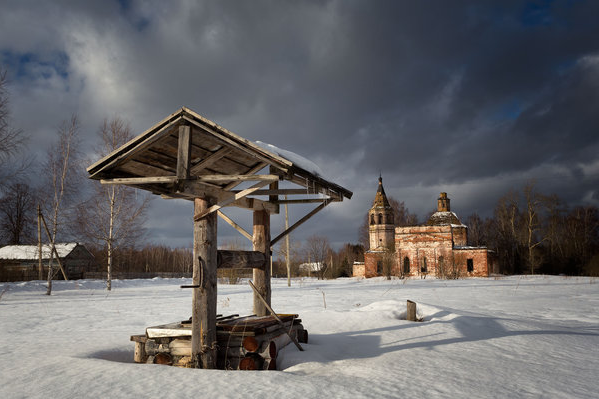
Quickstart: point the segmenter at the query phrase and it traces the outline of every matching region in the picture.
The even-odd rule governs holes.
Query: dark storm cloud
[[[421,214],[431,210],[439,191],[448,191],[460,209],[489,213],[498,197],[511,188],[520,188],[529,178],[537,178],[544,191],[561,193],[572,203],[597,203],[596,183],[599,172],[599,123],[595,117],[599,94],[599,2],[454,1],[450,2],[348,1],[263,1],[93,2],[61,1],[47,2],[9,1],[0,16],[0,62],[12,78],[13,117],[43,146],[57,123],[77,111],[90,144],[102,118],[120,115],[129,120],[136,131],[141,132],[184,104],[245,138],[269,142],[317,161],[328,176],[355,192],[354,199],[322,214],[319,227],[307,225],[304,235],[316,232],[336,233],[323,225],[340,227],[333,241],[355,241],[354,232],[371,203],[379,171],[384,173],[387,192]],[[161,237],[168,236],[169,227],[162,225]]]

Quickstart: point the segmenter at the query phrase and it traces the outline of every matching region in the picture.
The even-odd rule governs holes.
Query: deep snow
[[[124,280],[113,282],[113,292],[105,291],[103,282],[91,280],[55,282],[52,296],[46,297],[44,282],[0,283],[0,337],[3,347],[0,353],[0,398],[140,397],[265,398],[389,398],[510,397],[587,398],[599,397],[599,280],[587,278],[523,276],[493,279],[445,280],[424,280],[344,279],[325,281],[310,279],[293,280],[290,289],[284,280],[273,280],[272,306],[280,313],[299,313],[311,339],[302,353],[291,344],[283,349],[278,360],[279,371],[237,371],[199,370],[133,363],[133,345],[129,335],[142,333],[145,327],[185,319],[190,316],[191,292],[178,287],[191,281],[187,279]],[[247,284],[218,286],[218,313],[251,314],[251,289]],[[416,301],[423,323],[404,321],[407,298]]]

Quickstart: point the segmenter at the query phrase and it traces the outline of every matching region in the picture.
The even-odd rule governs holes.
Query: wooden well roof
[[[282,203],[331,202],[351,198],[352,192],[305,169],[296,162],[268,150],[227,130],[187,108],[183,107],[110,154],[88,167],[89,178],[101,180],[103,184],[122,184],[141,189],[170,198],[180,198],[192,200],[197,197],[214,197],[224,206],[231,205],[254,209],[264,209],[272,213],[278,213],[278,205]],[[288,181],[297,185],[296,189],[278,189],[278,181]],[[248,189],[234,190],[242,182],[256,183]],[[281,200],[279,195],[288,195],[293,199]],[[319,198],[309,198],[315,195]]]

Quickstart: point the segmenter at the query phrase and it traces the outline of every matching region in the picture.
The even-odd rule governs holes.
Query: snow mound
[[[388,318],[391,318],[401,320],[405,320],[407,314],[406,301],[387,300],[383,301],[374,302],[368,305],[354,309],[354,311],[363,312],[380,312]],[[456,315],[444,309],[424,304],[417,303],[417,318],[422,321],[441,320],[450,320],[456,317]]]

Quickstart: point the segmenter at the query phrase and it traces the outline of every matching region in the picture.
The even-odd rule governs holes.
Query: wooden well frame
[[[253,308],[257,316],[268,316],[271,297],[270,266],[271,248],[279,241],[329,204],[351,198],[352,192],[305,169],[293,162],[227,130],[187,108],[183,107],[86,169],[90,178],[98,180],[103,184],[120,184],[148,191],[167,199],[177,198],[194,201],[193,232],[192,327],[192,361],[196,368],[216,368],[216,341],[217,268],[253,268],[253,280],[258,293],[254,293]],[[279,205],[310,204],[318,205],[295,223],[271,240],[270,215],[279,213]],[[252,242],[253,251],[218,251],[217,246],[217,215]],[[253,232],[247,232],[221,210],[231,206],[247,209],[253,212]],[[279,188],[279,181],[289,181],[295,188]],[[236,189],[241,183],[253,183],[243,190]]]

